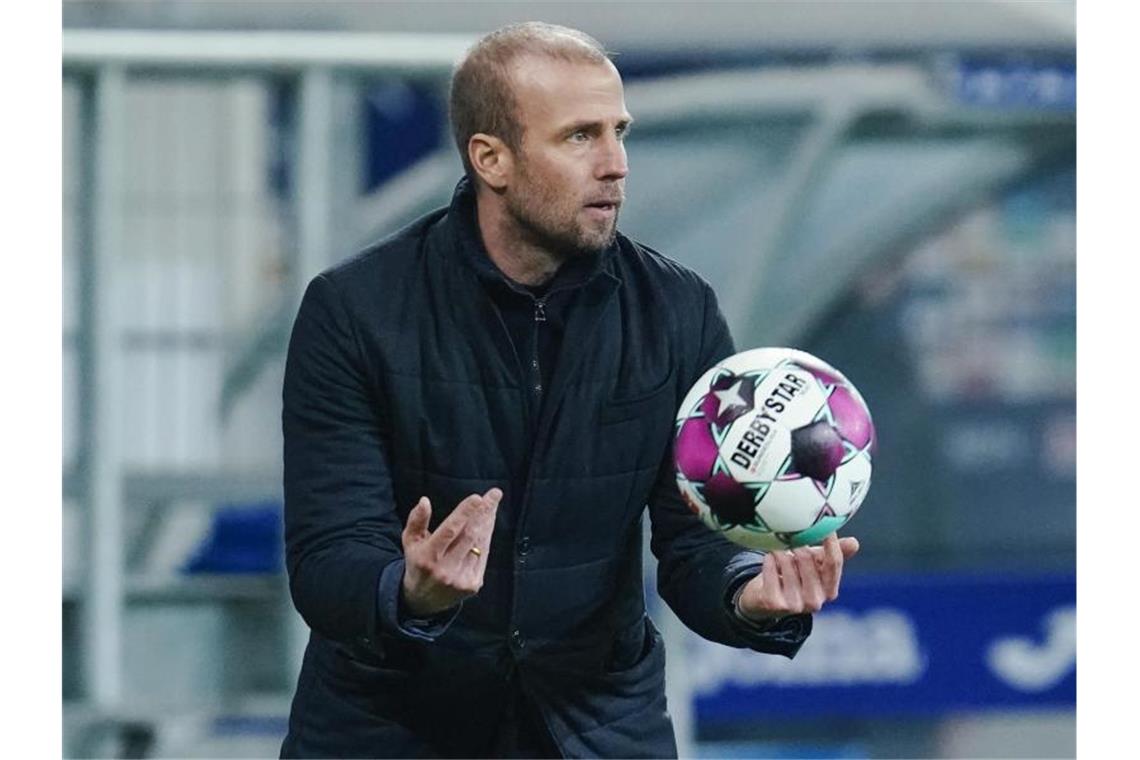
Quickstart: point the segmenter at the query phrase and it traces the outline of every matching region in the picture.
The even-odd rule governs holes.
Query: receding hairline
[[[524,22],[502,27],[489,33],[473,44],[456,64],[452,78],[449,100],[450,119],[454,138],[468,174],[472,173],[467,153],[467,143],[473,134],[486,133],[501,137],[512,149],[521,146],[523,128],[518,119],[517,91],[527,60],[560,62],[607,67],[621,78],[610,53],[594,38],[580,30],[543,22]]]
[[[540,62],[545,63],[564,64],[572,66],[603,68],[620,78],[620,72],[610,59],[606,58],[599,60],[583,58],[575,58],[553,55],[548,55],[542,52],[522,51],[513,56],[502,68],[502,73],[509,85],[513,95],[517,98],[519,86],[527,80],[529,74],[534,71],[531,64]]]
[[[595,40],[584,33],[565,27],[546,25],[536,28],[532,25],[519,24],[507,27],[492,33],[471,48],[457,64],[456,71],[468,64],[492,66],[513,86],[517,76],[527,60],[543,60],[560,61],[573,64],[608,66],[616,70],[609,53]]]

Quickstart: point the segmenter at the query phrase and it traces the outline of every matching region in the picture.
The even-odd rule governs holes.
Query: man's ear
[[[499,138],[483,133],[475,133],[469,140],[467,147],[469,160],[473,169],[490,188],[497,191],[502,190],[506,187],[513,172],[514,156],[509,147]]]

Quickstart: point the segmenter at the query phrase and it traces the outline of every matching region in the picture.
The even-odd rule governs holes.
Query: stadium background
[[[739,346],[793,344],[828,359],[859,385],[874,412],[881,442],[874,487],[850,529],[865,547],[847,572],[842,600],[818,617],[818,630],[795,661],[786,664],[696,642],[658,604],[653,614],[669,636],[671,705],[685,754],[724,757],[1049,757],[1075,753],[1075,23],[1073,3],[624,4],[396,3],[83,2],[63,4],[64,358],[63,715],[65,756],[246,757],[276,754],[305,631],[289,605],[281,569],[279,392],[285,341],[300,290],[314,272],[447,198],[460,169],[446,131],[444,89],[450,61],[478,34],[511,21],[538,18],[582,28],[616,51],[634,116],[624,230],[698,270],[717,288]]]

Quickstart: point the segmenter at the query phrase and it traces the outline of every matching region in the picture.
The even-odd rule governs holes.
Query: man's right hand
[[[498,505],[503,495],[500,489],[492,488],[483,495],[473,494],[464,499],[433,533],[428,529],[431,513],[430,499],[422,497],[410,513],[401,538],[406,562],[402,585],[404,603],[414,616],[427,617],[451,608],[463,599],[481,590]]]

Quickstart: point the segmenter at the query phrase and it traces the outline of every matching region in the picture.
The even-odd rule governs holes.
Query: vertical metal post
[[[112,710],[119,705],[122,695],[123,546],[122,541],[122,372],[121,337],[116,272],[124,246],[125,98],[126,76],[122,66],[104,65],[95,75],[93,113],[89,144],[92,154],[92,214],[89,279],[85,284],[90,336],[90,422],[87,456],[88,533],[91,543],[85,619],[89,696],[96,709]]]
[[[310,279],[326,267],[330,260],[333,194],[332,190],[333,98],[332,74],[327,67],[310,67],[301,74],[299,105],[298,166],[296,189],[299,241],[295,275],[300,294]]]
[[[332,110],[336,117],[331,125],[330,161],[331,221],[329,260],[334,261],[351,252],[351,248],[359,242],[355,233],[355,218],[353,214],[363,185],[363,168],[366,164],[363,99],[360,94],[361,85],[358,76],[341,73],[332,82]]]
[[[689,667],[685,657],[688,640],[692,634],[665,603],[657,605],[654,619],[658,622],[667,651],[666,668],[666,689],[668,709],[672,719],[679,758],[696,757],[695,698]]]

